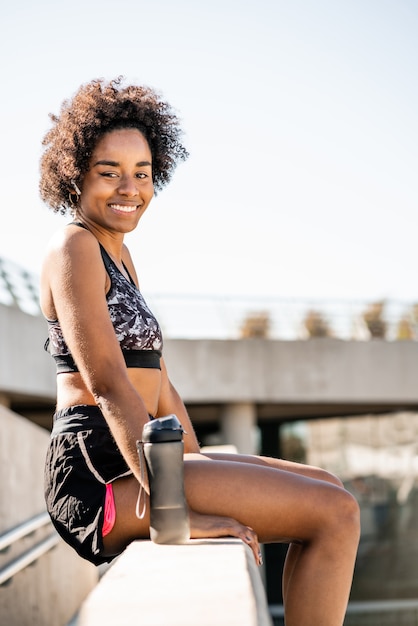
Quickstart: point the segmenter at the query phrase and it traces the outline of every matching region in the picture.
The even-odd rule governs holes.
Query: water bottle
[[[187,542],[190,536],[189,517],[184,491],[183,428],[175,414],[164,417],[157,418],[145,424],[143,430],[142,443],[148,471],[150,494],[150,536],[152,541],[159,544],[181,544]]]

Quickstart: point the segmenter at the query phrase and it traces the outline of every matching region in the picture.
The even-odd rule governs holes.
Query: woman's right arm
[[[136,443],[142,436],[142,427],[150,419],[143,401],[129,380],[125,363],[110,319],[105,295],[106,273],[97,240],[90,232],[79,229],[75,230],[67,228],[60,237],[56,237],[45,259],[43,275],[43,281],[49,284],[56,313],[59,320],[65,340],[76,362],[84,383],[101,409],[122,454],[138,480],[140,475]]]

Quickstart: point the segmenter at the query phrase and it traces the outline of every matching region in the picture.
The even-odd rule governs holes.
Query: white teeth
[[[118,211],[129,213],[133,212],[138,208],[135,206],[126,206],[122,205],[112,204],[111,207],[112,208]]]

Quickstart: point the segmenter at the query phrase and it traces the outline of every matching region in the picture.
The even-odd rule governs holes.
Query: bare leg
[[[275,458],[250,455],[236,455],[217,453],[209,453],[205,455],[212,459],[223,460],[236,460],[243,462],[272,467],[278,469],[288,471],[331,483],[344,489],[344,487],[340,479],[334,475],[320,468]],[[302,550],[301,543],[291,542],[289,546],[286,556],[282,579],[282,592],[284,604],[287,604],[287,594],[291,577]]]
[[[253,457],[228,457],[224,460],[206,458],[201,455],[185,455],[185,482],[187,499],[192,510],[201,516],[192,518],[192,536],[241,536],[253,529],[263,542],[298,542],[296,551],[292,546],[286,566],[285,601],[286,621],[287,626],[337,626],[342,624],[349,595],[359,534],[359,517],[357,504],[352,496],[339,486],[338,480],[320,470],[273,459]],[[117,518],[115,527],[105,540],[105,548],[111,553],[120,549],[136,538],[149,536],[149,520],[137,520],[134,511],[139,487],[133,478],[116,480],[115,491]],[[256,553],[257,545],[253,535],[248,542]]]
[[[113,484],[116,513],[116,522],[111,532],[104,537],[104,549],[106,555],[113,555],[121,553],[129,543],[136,539],[149,539],[150,534],[149,529],[150,525],[149,512],[149,499],[147,495],[146,513],[142,521],[136,517],[136,503],[139,491],[139,485],[134,477],[117,479]],[[234,537],[239,538],[252,549],[256,562],[261,564],[261,554],[258,539],[254,530],[227,516],[203,514],[190,510],[191,538],[205,538]]]
[[[287,471],[332,483],[343,488],[343,484],[338,477],[321,468],[304,464],[276,458],[263,456],[222,453],[205,453],[203,456],[207,457],[213,460],[234,461],[242,462],[274,468]]]
[[[336,626],[342,624],[350,590],[359,534],[359,513],[357,503],[349,493],[339,486],[339,481],[317,469],[320,480],[306,475],[316,469],[302,466],[277,469],[286,462],[267,461],[253,459],[247,462],[217,461],[210,464],[194,460],[186,461],[185,466],[187,496],[191,507],[198,512],[207,512],[223,515],[227,514],[254,529],[262,542],[300,542],[295,551],[292,545],[287,566],[286,599],[286,625],[291,626]]]

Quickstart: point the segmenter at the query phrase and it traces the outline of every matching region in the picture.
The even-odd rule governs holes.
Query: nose
[[[137,181],[130,176],[122,176],[120,180],[119,187],[119,193],[126,196],[131,197],[137,195],[138,192]]]

